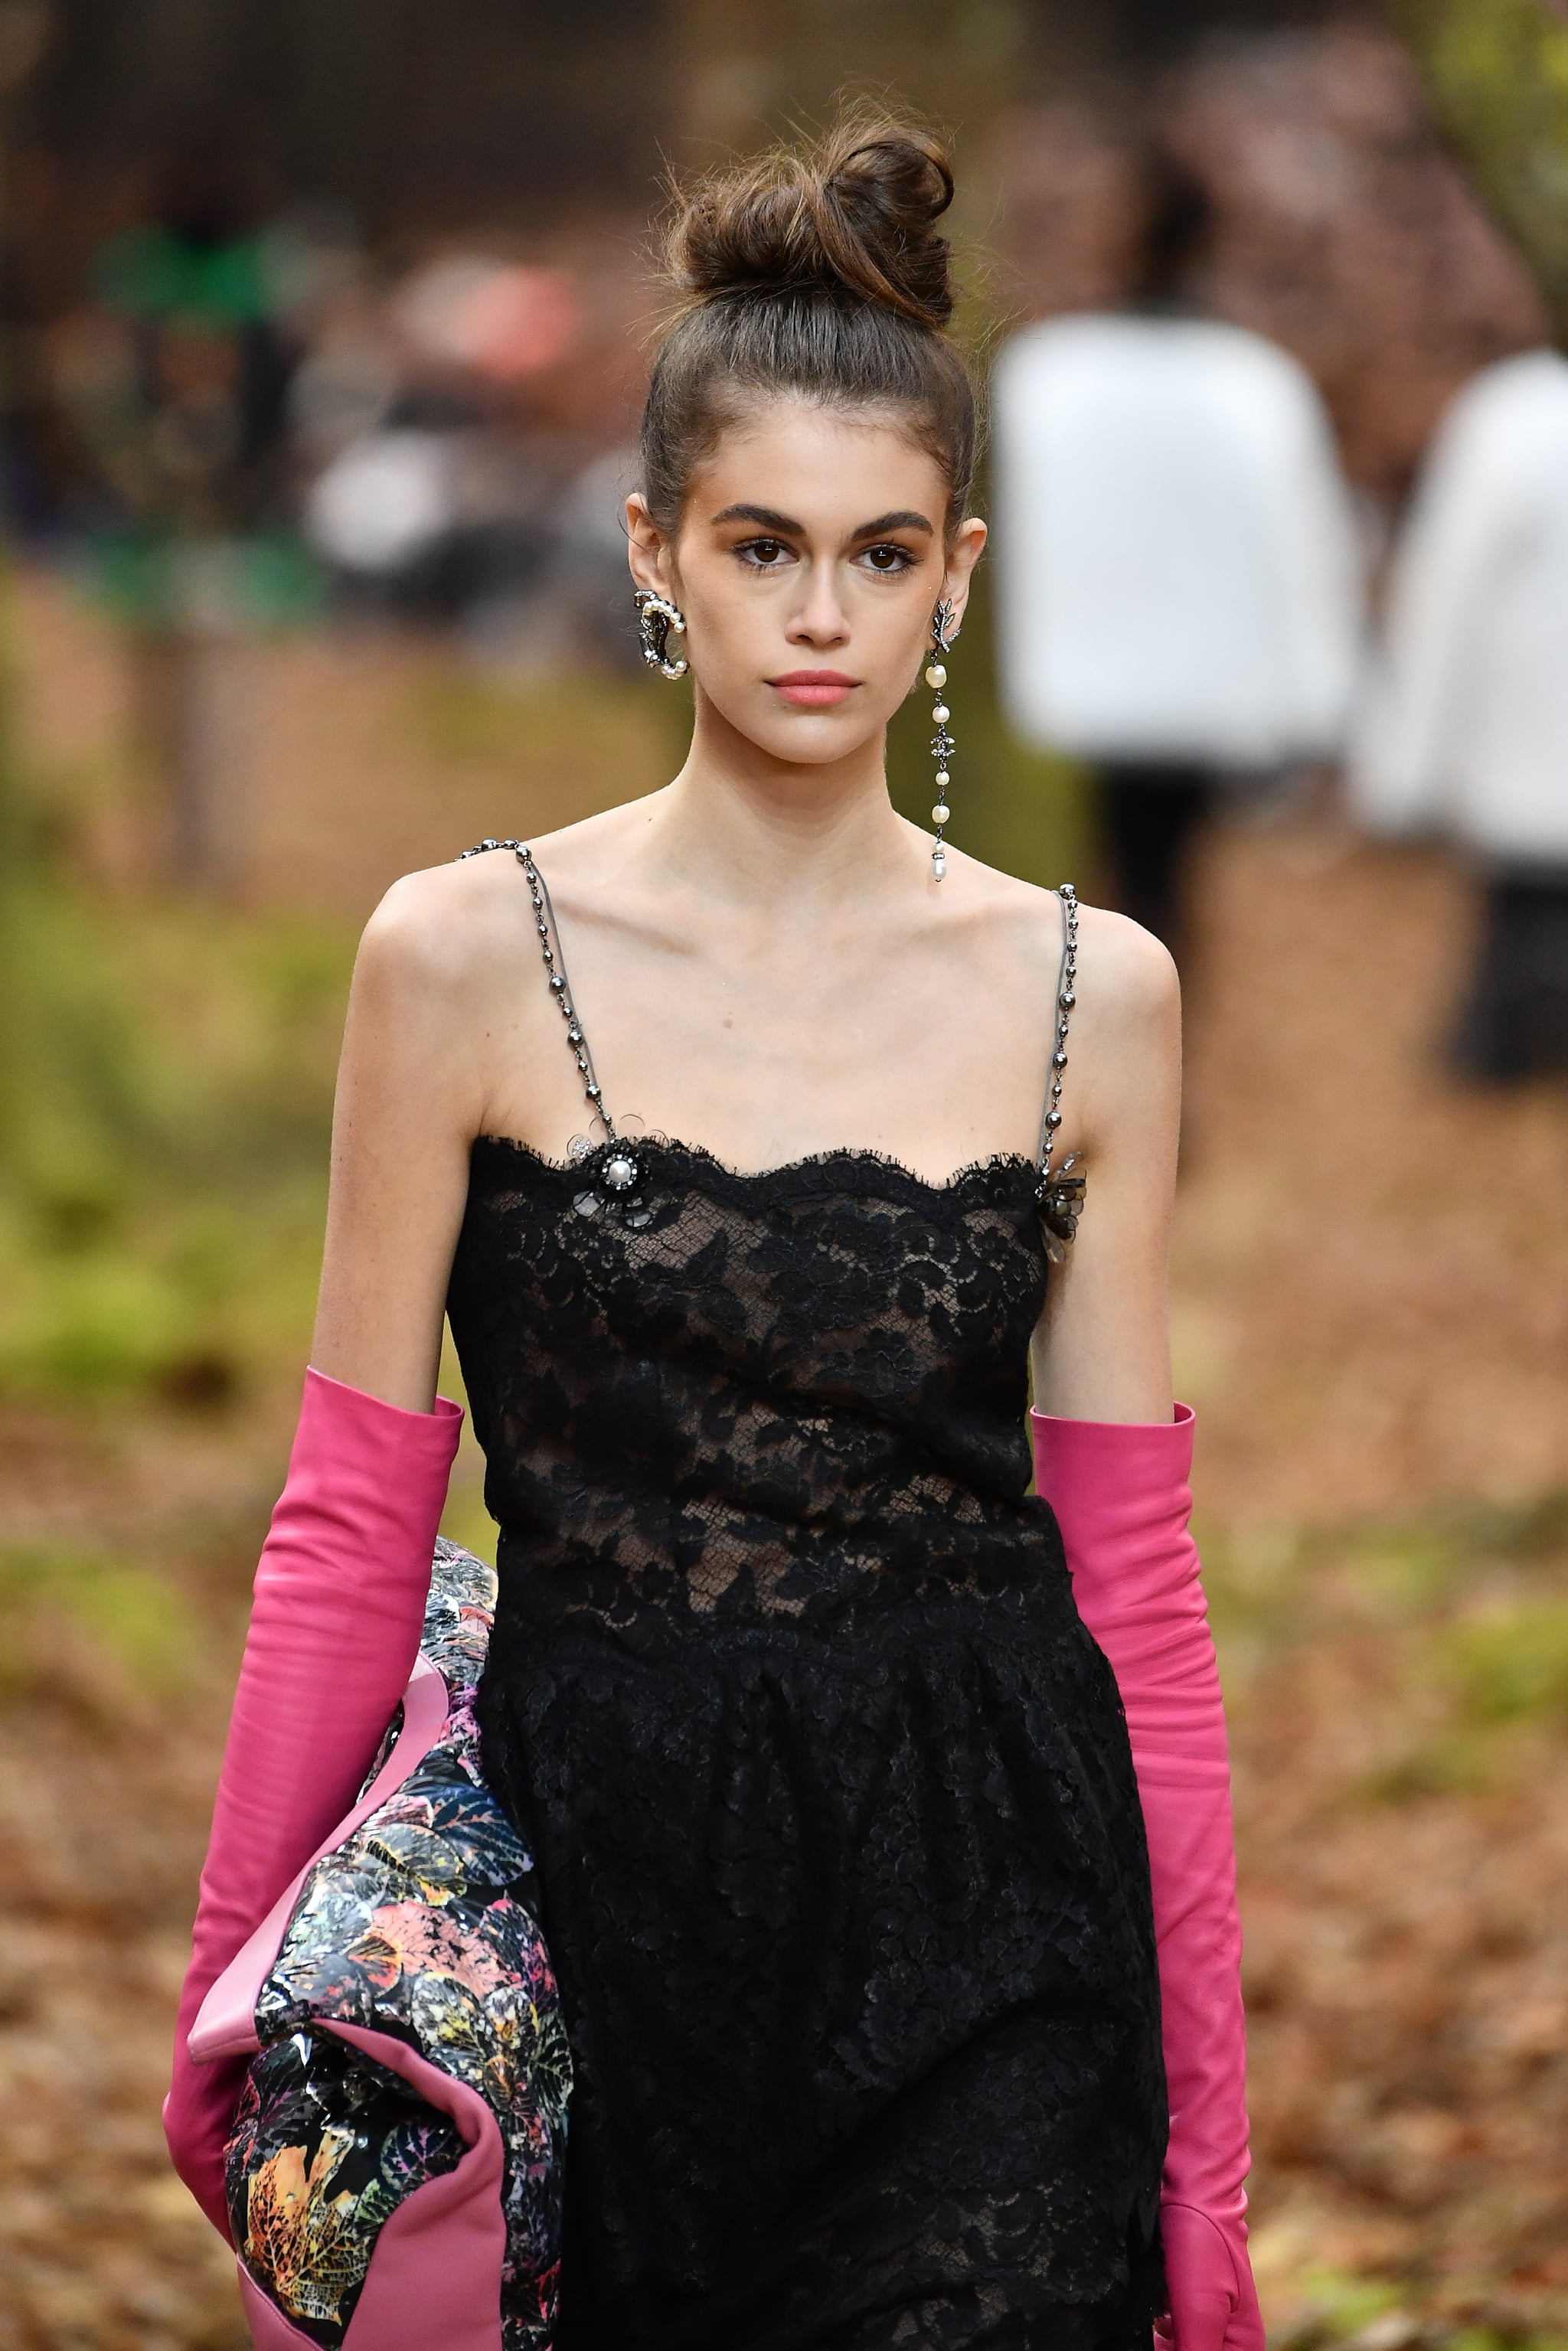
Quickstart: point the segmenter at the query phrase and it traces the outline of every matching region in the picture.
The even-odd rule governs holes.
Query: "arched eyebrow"
[[[746,503],[737,503],[718,511],[711,519],[714,525],[733,521],[746,521],[782,537],[800,538],[806,536],[805,525],[778,511]],[[896,529],[916,529],[934,536],[934,526],[928,518],[915,510],[894,510],[860,526],[851,536],[855,540],[876,538]]]
[[[721,510],[711,518],[715,525],[729,521],[747,521],[783,537],[800,538],[805,535],[804,525],[777,511],[749,504],[740,503],[732,505]]]
[[[894,510],[861,526],[853,535],[855,538],[874,538],[898,529],[916,529],[934,536],[934,526],[928,518],[915,510]]]

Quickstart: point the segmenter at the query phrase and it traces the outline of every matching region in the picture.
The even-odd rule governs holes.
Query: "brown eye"
[[[866,549],[864,559],[873,569],[886,574],[908,569],[914,559],[906,549],[893,543],[883,543]]]
[[[775,568],[780,560],[788,556],[789,550],[782,542],[769,538],[762,538],[746,542],[737,551],[744,559],[761,568]]]

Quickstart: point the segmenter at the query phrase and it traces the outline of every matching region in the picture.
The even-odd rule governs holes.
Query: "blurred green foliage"
[[[17,776],[12,746],[0,740],[0,1395],[83,1396],[153,1390],[182,1405],[216,1404],[238,1388],[259,1358],[296,1343],[313,1294],[325,1186],[332,1073],[352,947],[347,928],[316,919],[251,915],[182,902],[111,900],[71,877],[68,843],[53,834]]]
[[[1400,2302],[1397,2289],[1382,2281],[1359,2276],[1324,2266],[1308,2272],[1301,2282],[1303,2307],[1294,2325],[1287,2330],[1281,2351],[1312,2351],[1312,2346],[1345,2343],[1395,2313]]]
[[[1537,1595],[1503,1602],[1445,1627],[1437,1644],[1437,1659],[1467,1719],[1477,1724],[1501,1724],[1556,1714],[1568,1718],[1568,1600],[1551,1595]]]
[[[204,1659],[205,1627],[172,1579],[145,1567],[73,1546],[41,1542],[0,1548],[0,1705],[50,1704],[100,1723],[134,1723],[147,1707],[177,1692]]]
[[[1500,2331],[1492,2327],[1423,2322],[1410,2314],[1403,2289],[1391,2283],[1322,2265],[1306,2273],[1298,2282],[1299,2307],[1286,2325],[1270,2331],[1270,2351],[1568,2351],[1563,2337]]]
[[[1568,19],[1547,0],[1391,0],[1391,14],[1423,68],[1440,125],[1469,163],[1483,194],[1540,280],[1559,343],[1568,342]]]
[[[225,914],[188,905],[99,905],[44,864],[11,878],[5,893],[0,984],[5,1008],[0,1059],[0,1393],[100,1392],[153,1386],[182,1403],[218,1402],[243,1381],[249,1360],[298,1336],[314,1290],[326,1178],[332,1070],[351,952],[348,933],[313,922]]]
[[[1457,1508],[1413,1521],[1297,1529],[1279,1524],[1205,1531],[1205,1579],[1231,1703],[1244,1708],[1256,1675],[1266,1689],[1283,1659],[1333,1644],[1377,1722],[1374,1741],[1358,1745],[1338,1793],[1357,1802],[1404,1802],[1448,1792],[1525,1784],[1568,1730],[1568,1494],[1548,1493],[1527,1505]]]
[[[630,747],[635,758],[649,733],[669,723],[675,705],[669,747],[674,755],[661,783],[682,763],[690,733],[690,694],[643,676],[585,675],[572,671],[528,680],[524,685],[455,664],[419,673],[409,687],[399,712],[413,743],[430,760],[434,781],[448,765],[479,764],[516,775],[520,788],[539,772],[563,768],[588,771],[611,782],[624,769]],[[625,796],[647,788],[640,773],[627,779]]]

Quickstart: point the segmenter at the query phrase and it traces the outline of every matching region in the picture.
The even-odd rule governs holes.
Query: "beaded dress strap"
[[[1085,1192],[1085,1178],[1075,1154],[1053,1172],[1051,1162],[1061,1121],[1060,1103],[1068,1055],[1066,1050],[1071,1014],[1074,1007],[1079,907],[1073,884],[1064,883],[1057,888],[1063,916],[1062,946],[1055,994],[1055,1019],[1050,1078],[1038,1148],[1036,1193],[1046,1251],[1052,1262],[1061,1263],[1074,1235]]]
[[[459,854],[455,862],[498,849],[513,852],[528,883],[549,986],[567,1026],[567,1040],[575,1058],[591,1117],[599,1121],[610,1144],[618,1140],[614,1123],[604,1107],[590,1047],[572,998],[560,935],[548,885],[528,845],[517,840],[486,840]]]
[[[1063,883],[1056,892],[1061,903],[1063,921],[1062,944],[1055,997],[1055,1026],[1050,1080],[1036,1155],[1041,1180],[1050,1180],[1051,1156],[1061,1121],[1060,1103],[1067,1056],[1069,1017],[1075,1004],[1078,904],[1074,885]]]

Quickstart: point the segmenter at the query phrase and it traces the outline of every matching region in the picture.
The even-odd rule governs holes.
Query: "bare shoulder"
[[[1146,1031],[1164,1031],[1179,1028],[1180,989],[1176,965],[1167,948],[1152,934],[1126,916],[1096,906],[1080,905],[1077,994],[1086,1014],[1100,1023]]]
[[[409,987],[462,992],[476,977],[521,952],[528,939],[528,894],[525,879],[513,852],[500,849],[408,874],[391,886],[370,918],[362,937],[357,968],[360,978],[393,989]]]
[[[972,929],[996,946],[1005,947],[1009,957],[1022,954],[1030,964],[1048,963],[1059,956],[1062,935],[1062,907],[1059,893],[993,867],[960,851],[950,849],[948,890],[954,909],[961,907]]]
[[[497,841],[494,847],[404,875],[388,890],[365,927],[356,965],[355,995],[394,1008],[417,1004],[422,1014],[441,1006],[459,1008],[465,1018],[483,1016],[503,1000],[517,1009],[536,996],[522,977],[538,969],[538,943],[528,881],[512,845]],[[615,871],[618,852],[644,818],[645,803],[634,802],[586,819],[530,841],[549,881],[566,883],[569,896]]]
[[[1092,1153],[1109,1148],[1122,1163],[1154,1170],[1152,1179],[1163,1198],[1173,1175],[1181,1086],[1181,1020],[1179,984],[1173,958],[1159,939],[1128,918],[1096,906],[1081,907],[1070,1047],[1077,1078],[1082,1143]]]
[[[1179,985],[1173,958],[1161,941],[1126,916],[1078,901],[1077,1008],[1098,1023],[1164,1025],[1179,1019]],[[1042,956],[1053,966],[1063,946],[1065,916],[1061,894],[967,858],[962,862],[971,914],[992,935],[1008,938],[1033,959]]]

